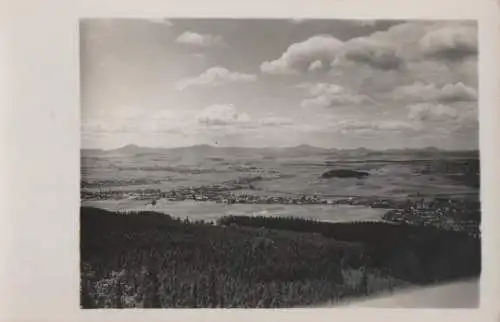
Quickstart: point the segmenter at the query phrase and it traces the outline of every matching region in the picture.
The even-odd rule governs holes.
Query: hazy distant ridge
[[[147,147],[130,144],[119,148],[106,150],[98,149],[81,149],[82,153],[101,154],[117,153],[124,154],[157,153],[164,153],[170,151],[183,151],[181,150],[196,152],[214,152],[214,153],[222,151],[229,153],[233,152],[235,153],[248,151],[261,152],[270,152],[277,151],[281,152],[308,153],[322,153],[348,151],[362,153],[410,153],[414,152],[427,153],[443,153],[441,152],[458,153],[464,152],[471,153],[478,153],[478,150],[445,150],[434,147],[394,149],[378,150],[363,148],[344,149],[334,148],[323,148],[305,144],[289,147],[223,147],[207,145],[197,145],[182,147],[165,148],[159,147]]]

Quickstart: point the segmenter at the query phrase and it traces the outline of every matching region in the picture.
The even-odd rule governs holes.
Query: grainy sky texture
[[[196,19],[88,19],[81,22],[81,61],[82,147],[110,149],[129,144],[145,146],[170,147],[206,144],[225,146],[291,146],[305,144],[323,147],[380,149],[433,146],[448,149],[476,149],[478,145],[478,126],[477,23],[464,21],[283,20]]]

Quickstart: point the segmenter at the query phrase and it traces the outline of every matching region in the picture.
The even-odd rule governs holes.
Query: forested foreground
[[[266,219],[262,217],[228,217],[213,225],[208,223],[182,221],[163,214],[151,213],[118,214],[94,208],[82,207],[81,212],[80,232],[81,238],[81,306],[85,308],[168,307],[289,307],[311,305],[368,295],[414,284],[423,284],[455,278],[478,275],[480,270],[480,241],[458,233],[443,233],[438,230],[427,230],[397,225],[364,223],[342,224],[321,223],[298,219],[282,218]]]

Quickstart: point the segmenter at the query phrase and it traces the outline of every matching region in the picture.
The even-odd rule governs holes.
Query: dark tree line
[[[450,272],[446,265],[449,261],[458,266],[477,265],[469,240],[420,231],[407,227],[377,225],[372,223],[340,224],[328,224],[288,218],[232,217],[223,219],[216,225],[199,221],[191,222],[152,212],[118,213],[83,207],[80,215],[81,291],[81,305],[86,308],[103,307],[286,307],[308,305],[369,294],[404,284],[401,280],[426,283],[425,277],[433,275],[437,280],[474,273],[462,271]],[[460,259],[455,254],[462,251]],[[435,243],[432,250],[426,248]],[[405,233],[397,232],[397,227]],[[375,237],[384,234],[385,238]]]
[[[396,224],[372,221],[341,223],[331,223],[291,217],[270,217],[258,216],[254,217],[242,216],[227,216],[219,219],[218,224],[230,226],[251,227],[264,227],[272,229],[322,234],[320,235],[340,241],[362,243],[364,251],[364,264],[380,268],[390,269],[395,277],[414,283],[424,284],[436,281],[444,281],[457,278],[475,276],[480,275],[481,265],[481,244],[479,238],[474,238],[465,232],[443,230],[433,226],[421,226],[406,224]]]

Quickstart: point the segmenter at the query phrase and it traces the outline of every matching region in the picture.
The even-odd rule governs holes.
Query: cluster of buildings
[[[437,198],[429,202],[418,201],[413,203],[409,202],[407,206],[401,208],[389,210],[383,217],[384,220],[401,223],[424,225],[430,225],[449,230],[460,231],[464,231],[475,236],[479,236],[480,214],[479,206],[472,203],[468,203],[462,200],[457,200],[442,198]]]
[[[165,199],[172,201],[192,200],[199,201],[213,201],[218,203],[235,204],[296,204],[300,205],[305,204],[334,204],[335,202],[331,200],[322,199],[316,196],[303,196],[299,197],[285,196],[270,196],[254,195],[243,193],[233,193],[228,190],[236,190],[237,188],[233,187],[229,187],[222,185],[214,185],[197,188],[188,188],[176,189],[163,194]]]
[[[321,199],[316,196],[304,196],[300,197],[284,196],[263,196],[243,194],[238,195],[230,194],[222,197],[222,202],[230,204],[237,203],[265,204],[294,204],[298,205],[309,204],[333,204],[333,201],[329,200]]]
[[[223,184],[213,184],[197,187],[181,187],[177,188],[165,193],[161,193],[161,197],[171,201],[193,200],[200,201],[219,201],[222,194],[226,193],[230,190],[240,189],[243,188],[237,185]]]
[[[196,188],[181,188],[175,189],[166,193],[161,193],[162,197],[170,201],[194,200],[197,201],[213,201],[218,203],[235,204],[273,204],[296,205],[362,205],[369,206],[373,208],[386,208],[397,207],[388,200],[357,198],[351,197],[339,199],[329,199],[321,198],[317,195],[283,196],[279,196],[259,195],[243,193],[235,193],[231,191],[242,189],[233,185],[217,185],[204,186]]]
[[[90,181],[82,180],[80,183],[80,188],[96,188],[103,189],[111,187],[115,187],[131,185],[141,185],[156,184],[160,184],[161,182],[160,180],[146,179],[138,178],[136,179],[125,180],[107,179],[109,180]]]
[[[82,188],[81,195],[82,200],[95,199],[115,199],[150,200],[153,205],[159,199],[166,199],[170,201],[181,201],[185,200],[206,201],[229,204],[270,204],[293,205],[309,205],[313,204],[332,205],[362,205],[374,208],[383,208],[388,210],[382,219],[390,222],[423,225],[431,225],[448,230],[465,231],[473,235],[479,235],[480,209],[479,202],[467,201],[463,199],[437,198],[430,200],[408,198],[404,200],[371,198],[345,198],[336,200],[320,198],[316,195],[304,196],[268,196],[234,192],[235,190],[250,189],[247,183],[226,182],[228,183],[207,185],[196,187],[180,187],[164,193],[159,189],[148,189],[132,192],[114,190],[102,191],[89,191]]]
[[[123,199],[140,200],[158,199],[161,195],[161,191],[158,189],[148,189],[138,192],[133,192],[117,190],[110,190],[110,189],[95,191],[81,189],[80,196],[82,200],[108,200],[112,199],[117,200]]]

